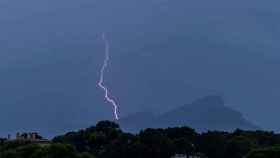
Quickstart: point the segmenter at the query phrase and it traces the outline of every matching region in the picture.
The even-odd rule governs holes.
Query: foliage
[[[264,148],[256,149],[252,151],[248,154],[247,158],[279,158],[280,156],[280,146],[272,146],[274,147],[270,147]]]
[[[0,152],[0,157],[3,158],[93,158],[93,156],[82,153],[83,154],[78,153],[71,145],[61,144],[50,144],[46,145],[34,144],[29,144],[27,145],[19,146],[14,148],[10,148]]]
[[[126,133],[121,130],[118,124],[110,121],[101,121],[95,126],[74,132],[70,132],[60,136],[55,137],[50,144],[32,144],[31,142],[11,141],[5,142],[0,144],[0,158],[94,158],[92,157],[102,158],[169,158],[177,154],[185,155],[188,158],[193,156],[197,156],[211,158],[242,158],[248,154],[248,158],[263,158],[268,156],[269,158],[279,157],[279,147],[270,147],[280,144],[280,135],[272,132],[260,131],[245,131],[238,129],[231,133],[227,132],[211,131],[203,133],[198,133],[194,130],[188,127],[178,127],[163,129],[144,129],[137,134]]]

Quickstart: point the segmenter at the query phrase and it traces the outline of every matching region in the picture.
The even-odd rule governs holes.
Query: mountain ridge
[[[222,97],[218,96],[205,96],[207,97],[200,98],[191,103],[161,114],[157,115],[147,112],[143,112],[132,114],[124,118],[119,121],[120,125],[126,130],[135,132],[140,129],[145,128],[163,128],[179,126],[188,126],[195,129],[200,132],[211,130],[219,130],[232,131],[236,129],[253,130],[261,129],[260,128],[244,118],[241,112],[237,111],[226,106],[224,101]]]

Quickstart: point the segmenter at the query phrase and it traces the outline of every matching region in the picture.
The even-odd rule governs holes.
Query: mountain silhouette
[[[123,129],[135,132],[140,129],[145,128],[162,128],[180,126],[188,126],[193,128],[198,131],[217,130],[232,131],[238,128],[246,130],[256,130],[260,128],[245,119],[241,113],[226,106],[222,97],[218,96],[207,96],[196,100],[192,103],[175,109],[157,116],[147,112],[132,114],[119,121]]]

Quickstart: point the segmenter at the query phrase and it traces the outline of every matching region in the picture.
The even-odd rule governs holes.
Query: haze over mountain
[[[38,131],[48,135],[58,134],[69,130],[88,126],[102,119],[112,119],[112,108],[104,100],[102,91],[96,86],[98,80],[99,70],[103,60],[104,46],[101,39],[101,33],[106,31],[110,41],[112,59],[106,75],[106,83],[110,88],[111,92],[120,105],[120,112],[122,116],[141,111],[150,111],[161,114],[176,108],[202,96],[214,94],[224,96],[229,106],[243,113],[245,118],[266,129],[280,130],[275,121],[280,110],[279,105],[280,90],[278,69],[280,65],[279,46],[280,29],[279,14],[279,1],[243,0],[230,1],[218,0],[191,0],[187,1],[179,0],[73,0],[47,1],[25,0],[1,0],[0,5],[0,29],[0,105],[2,109],[0,113],[0,121],[2,125],[0,134],[14,133],[21,130]]]
[[[262,129],[255,125],[244,118],[241,113],[230,108],[225,106],[223,98],[219,96],[207,96],[196,100],[192,103],[172,110],[163,114],[157,116],[151,113],[143,112],[138,113],[125,117],[119,121],[121,127],[125,130],[133,132],[137,132],[142,129],[149,128],[164,128],[182,126],[186,126],[191,127],[195,129],[200,132],[209,130],[232,131],[238,129],[249,130],[253,130]]]

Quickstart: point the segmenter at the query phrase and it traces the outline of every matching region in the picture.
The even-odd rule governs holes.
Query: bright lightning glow
[[[102,89],[104,90],[105,94],[105,98],[108,102],[112,104],[114,112],[114,116],[116,120],[119,120],[118,111],[118,106],[116,102],[116,101],[111,98],[110,98],[108,89],[107,88],[103,83],[104,81],[104,73],[108,65],[109,59],[110,61],[110,56],[109,52],[110,48],[110,45],[106,37],[106,35],[104,32],[102,35],[102,40],[104,41],[105,45],[105,57],[102,68],[101,67],[100,74],[100,79],[98,83],[98,86]]]

